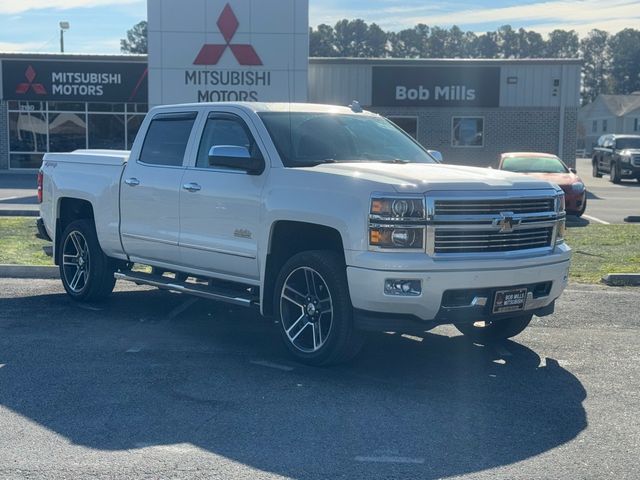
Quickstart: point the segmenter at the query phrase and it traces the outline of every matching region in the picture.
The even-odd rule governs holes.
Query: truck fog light
[[[388,295],[407,296],[417,296],[421,295],[421,280],[393,279],[385,279],[384,293]]]

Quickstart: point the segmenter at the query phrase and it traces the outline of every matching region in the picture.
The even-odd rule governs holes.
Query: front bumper
[[[524,286],[529,289],[524,312],[542,315],[552,313],[554,300],[559,297],[567,284],[570,261],[570,248],[561,244],[554,253],[536,258],[506,259],[490,261],[484,260],[426,262],[428,267],[416,271],[415,264],[402,267],[398,262],[393,269],[379,269],[349,266],[347,270],[351,299],[358,318],[382,318],[421,321],[430,327],[443,323],[454,323],[483,320],[511,316],[515,314],[492,314],[493,300],[496,290]],[[417,296],[401,296],[384,294],[385,279],[396,279],[421,280],[422,292]],[[452,297],[452,292],[468,293],[471,298],[476,295],[487,299],[485,305],[445,305]]]
[[[633,178],[640,178],[640,165],[637,165],[632,162],[628,163],[624,163],[620,162],[620,173],[621,177],[626,179]]]
[[[578,213],[582,211],[586,200],[586,191],[578,194],[571,192],[565,194],[566,210],[568,214],[574,214]]]

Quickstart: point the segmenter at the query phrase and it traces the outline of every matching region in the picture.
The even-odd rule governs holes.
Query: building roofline
[[[46,53],[24,52],[0,52],[0,60],[68,60],[77,61],[88,60],[109,61],[134,62],[147,62],[147,54],[96,54],[66,53]]]
[[[582,65],[583,61],[581,58],[539,58],[505,59],[452,58],[439,58],[435,59],[425,58],[369,58],[347,57],[309,57],[309,64],[351,64],[376,65],[466,65],[470,64],[481,65],[528,64]]]

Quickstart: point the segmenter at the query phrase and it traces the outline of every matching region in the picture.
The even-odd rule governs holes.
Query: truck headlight
[[[420,197],[416,198],[406,197],[395,198],[375,197],[371,199],[370,212],[370,218],[378,220],[401,221],[423,220],[425,217],[425,212],[424,199]]]
[[[565,197],[564,193],[560,194],[556,197],[556,209],[557,213],[563,213],[565,210]]]
[[[622,163],[630,163],[631,159],[631,156],[629,155],[622,155],[620,158]]]
[[[585,185],[581,182],[577,182],[571,185],[571,187],[573,192],[580,193],[584,192],[585,188]]]
[[[396,225],[377,225],[369,227],[369,245],[377,249],[399,249],[424,250],[424,227],[420,226]]]

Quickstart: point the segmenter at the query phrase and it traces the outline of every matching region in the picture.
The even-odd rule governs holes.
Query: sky
[[[310,25],[315,26],[322,23],[333,24],[343,18],[361,18],[370,23],[374,22],[387,30],[398,30],[422,23],[432,26],[450,27],[455,24],[464,30],[483,32],[497,29],[500,25],[509,24],[516,28],[532,29],[544,34],[556,28],[572,29],[583,35],[595,27],[614,33],[624,28],[640,28],[640,1],[622,0],[524,0],[434,1],[418,0],[310,0]],[[31,52],[59,52],[59,21],[70,21],[71,28],[65,35],[65,51],[81,53],[118,53],[120,40],[134,24],[146,18],[146,0],[0,0],[0,51]]]

